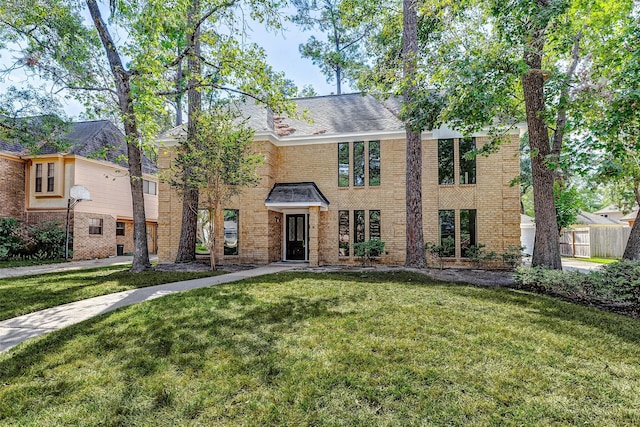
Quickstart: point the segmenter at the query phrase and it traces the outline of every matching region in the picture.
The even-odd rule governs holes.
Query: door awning
[[[303,182],[301,183],[279,183],[275,184],[265,201],[265,205],[270,209],[276,211],[281,211],[285,209],[308,208],[312,206],[319,206],[321,211],[327,211],[330,203],[327,199],[313,182]]]

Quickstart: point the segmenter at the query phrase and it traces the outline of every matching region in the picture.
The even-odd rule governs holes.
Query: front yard
[[[640,321],[516,290],[436,283],[417,273],[333,273],[329,274],[285,273],[173,295],[120,310],[30,341],[0,356],[0,423],[20,425],[367,425],[638,425],[640,421]]]
[[[102,295],[133,289],[167,283],[204,277],[223,273],[222,271],[214,272],[173,272],[147,271],[133,275],[128,270],[131,266],[121,265],[112,267],[61,272],[22,277],[0,279],[0,320],[6,319],[67,303]]]

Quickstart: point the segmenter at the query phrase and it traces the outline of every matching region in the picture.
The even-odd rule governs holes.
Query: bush
[[[64,257],[65,231],[57,222],[51,221],[28,227],[13,218],[0,218],[0,260],[17,259],[30,259],[41,260],[60,259]]]
[[[21,255],[24,249],[24,241],[21,235],[20,223],[17,219],[11,218],[0,218],[0,260],[6,260]]]
[[[377,257],[384,253],[385,242],[378,239],[371,239],[364,242],[359,242],[353,244],[354,255],[360,257],[360,261],[363,266],[370,265],[372,260]]]
[[[640,261],[633,261],[624,260],[606,265],[599,271],[593,271],[587,274],[578,272],[566,272],[538,267],[529,268],[519,267],[514,275],[514,279],[517,287],[538,292],[564,296],[568,298],[600,304],[629,305],[636,307],[640,306]]]
[[[59,259],[64,257],[65,231],[63,227],[57,221],[48,221],[28,228],[31,244],[29,247],[29,254],[32,258],[39,259]]]

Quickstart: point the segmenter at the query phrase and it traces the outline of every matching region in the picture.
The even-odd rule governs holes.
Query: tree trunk
[[[106,53],[107,57],[115,83],[118,97],[120,112],[122,117],[127,145],[130,182],[132,197],[134,228],[134,257],[131,271],[138,272],[148,269],[150,265],[147,241],[142,172],[142,151],[138,145],[139,137],[133,106],[133,101],[131,96],[130,73],[124,69],[122,61],[111,36],[102,18],[101,13],[95,0],[86,0],[89,11]]]
[[[341,73],[341,69],[342,68],[338,67],[336,69],[336,73],[337,91],[337,95],[341,95],[341,79],[342,81]]]
[[[405,266],[423,269],[426,265],[423,231],[422,208],[422,147],[421,132],[412,128],[408,123],[406,129],[406,257]],[[403,44],[402,49],[405,87],[403,95],[404,103],[409,106],[414,102],[416,88],[414,82],[416,73],[418,48],[417,33],[417,9],[416,0],[403,0]]]
[[[629,260],[640,260],[640,210],[639,210],[631,230],[624,253],[622,258]],[[634,191],[636,198],[637,204],[640,199],[640,193],[637,186],[636,188],[635,186]]]
[[[210,257],[210,263],[212,271],[216,271],[216,244],[215,229],[216,211],[213,209],[208,209],[209,219],[209,240],[208,245]]]
[[[192,38],[187,34],[187,42],[191,44],[191,51],[187,61],[187,65],[189,81],[188,86],[188,117],[187,138],[192,144],[197,136],[197,122],[201,109],[201,94],[198,88],[200,73],[200,28],[196,24],[200,8],[199,0],[194,0],[188,12],[188,21],[193,27],[194,34]],[[195,260],[195,252],[197,228],[197,213],[199,202],[199,190],[186,183],[183,190],[182,226],[176,262],[189,262]],[[185,178],[189,175],[190,171],[185,169]]]
[[[522,79],[530,146],[536,231],[532,262],[532,266],[542,266],[554,269],[562,269],[559,245],[556,211],[553,188],[554,184],[554,173],[547,164],[547,158],[551,154],[551,150],[548,127],[543,118],[545,104],[544,93],[544,77],[541,71],[542,63],[542,53],[544,46],[544,28],[534,31],[524,56],[525,63],[529,66],[530,70]]]

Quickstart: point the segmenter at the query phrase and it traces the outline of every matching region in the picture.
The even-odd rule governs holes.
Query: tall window
[[[455,256],[455,210],[439,210],[439,222],[440,244],[444,249],[442,254],[446,257],[451,257]]]
[[[454,139],[438,139],[438,168],[439,184],[444,185],[454,184]]]
[[[338,143],[338,187],[349,187],[349,143]]]
[[[369,210],[369,239],[376,239],[381,240],[380,219],[380,210]],[[379,256],[380,254],[376,252],[371,254],[373,256]]]
[[[338,187],[348,187],[352,184],[354,187],[375,186],[379,186],[381,181],[380,154],[380,141],[358,141],[353,143],[353,151],[351,161],[350,158],[350,143],[338,143]],[[353,181],[350,182],[351,176],[351,170],[353,175]]]
[[[55,168],[55,164],[53,163],[48,163],[47,166],[48,166],[47,171],[47,192],[53,192],[54,190],[54,182]]]
[[[477,215],[475,209],[464,210],[460,210],[460,239],[461,253],[462,257],[469,257],[467,252],[470,246],[474,246],[477,244],[476,235],[476,219]]]
[[[369,141],[369,186],[380,186],[380,141]]]
[[[349,256],[350,252],[350,231],[349,210],[341,210],[338,212],[339,222],[339,256]]]
[[[90,218],[89,221],[89,234],[92,235],[102,235],[103,233],[103,219],[94,218]]]
[[[355,228],[354,239],[354,243],[363,242],[365,241],[365,210],[354,210],[354,222]]]
[[[347,210],[338,210],[339,246],[339,257],[348,257],[350,254],[350,244],[363,242],[367,239],[381,239],[381,210],[357,210],[353,211],[353,229],[351,229],[351,212]],[[350,241],[351,234],[353,234],[353,242]],[[374,254],[375,257],[380,254]]]
[[[476,184],[476,162],[475,155],[472,159],[468,157],[469,153],[475,150],[476,144],[475,138],[463,138],[459,140],[460,184]]]
[[[238,221],[239,211],[234,209],[224,209],[224,255],[238,255],[238,242],[239,238],[238,227]]]
[[[125,223],[123,222],[116,222],[116,236],[125,236]]]
[[[156,183],[152,181],[144,180],[143,181],[143,192],[146,194],[155,195],[157,194]]]
[[[35,176],[35,192],[42,192],[43,165],[40,163],[35,165],[36,169]]]
[[[365,165],[364,142],[360,142],[354,142],[353,162],[354,162],[354,179],[353,186],[365,186]]]

